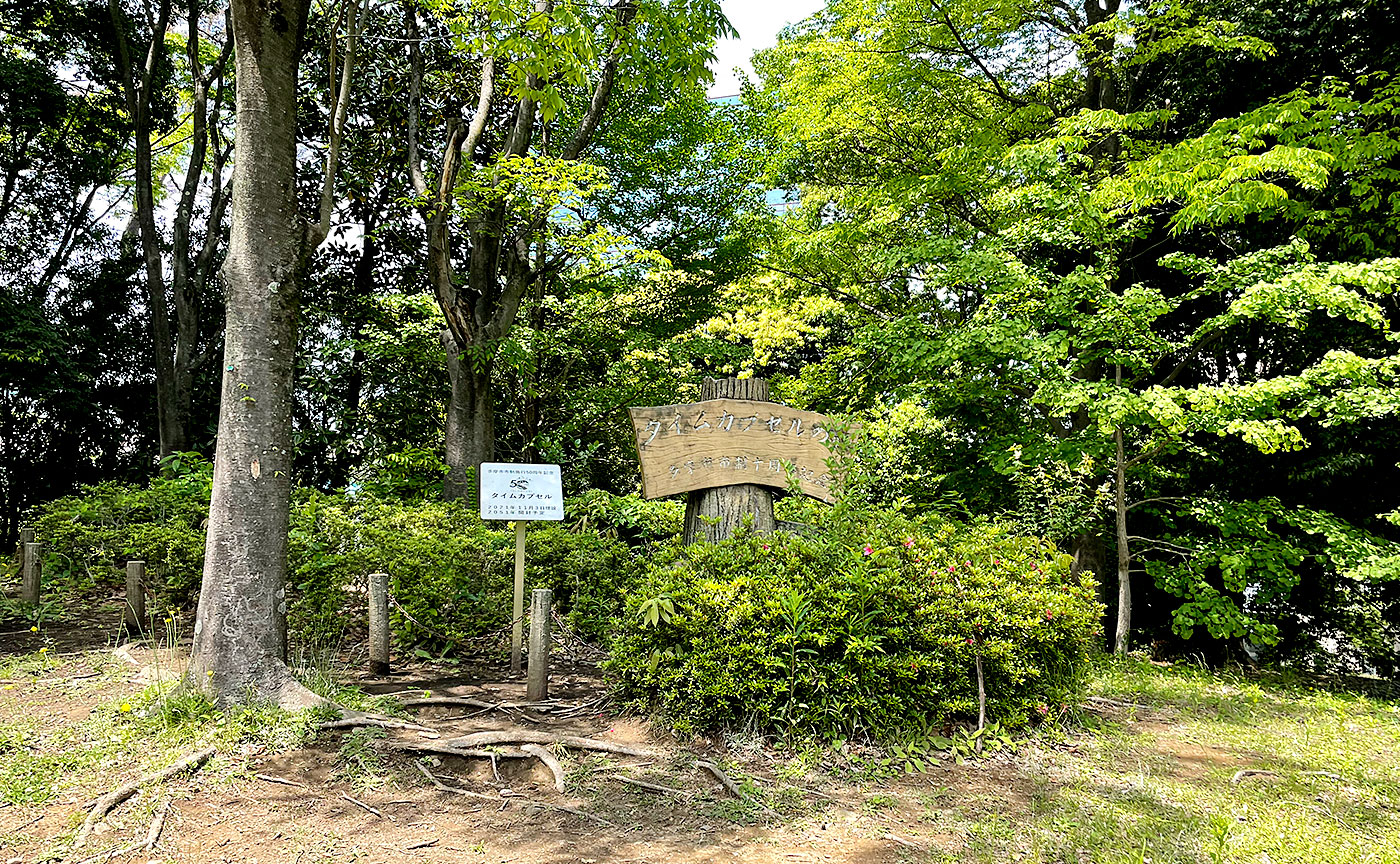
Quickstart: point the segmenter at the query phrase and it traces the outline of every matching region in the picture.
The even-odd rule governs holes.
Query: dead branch
[[[565,794],[565,773],[561,763],[551,752],[544,747],[537,744],[523,744],[520,749],[524,752],[536,757],[550,770],[554,777],[556,789],[560,795]]]
[[[687,799],[693,797],[693,793],[681,789],[634,779],[621,775],[609,775],[610,779],[633,786],[653,791],[672,794]]]
[[[773,817],[778,817],[777,813],[767,806],[745,794],[735,782],[713,762],[702,760],[697,760],[696,765],[712,774],[723,786],[737,798],[757,805],[767,814]]]
[[[305,788],[305,784],[276,776],[263,774],[259,773],[254,775],[256,779],[266,782],[276,784]]]
[[[550,732],[527,730],[500,730],[478,732],[443,741],[441,745],[460,749],[475,748],[497,744],[520,744],[529,743],[550,745],[559,744],[569,748],[598,751],[645,758],[659,758],[660,754],[656,751],[602,740],[575,736],[561,736]]]
[[[181,773],[196,771],[216,753],[216,747],[210,747],[194,753],[158,772],[147,775],[114,790],[98,799],[89,813],[74,842],[74,849],[82,848],[95,825],[119,804],[133,796],[142,786],[162,782]]]
[[[381,819],[387,818],[382,812],[371,806],[365,803],[353,798],[342,792],[338,797],[372,814]]]
[[[1279,776],[1276,772],[1267,770],[1249,769],[1243,769],[1235,773],[1230,782],[1236,784],[1249,777],[1275,777]]]

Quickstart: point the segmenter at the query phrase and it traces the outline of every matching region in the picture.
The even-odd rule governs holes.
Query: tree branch
[[[589,145],[610,100],[625,42],[624,34],[635,18],[637,11],[634,0],[620,0],[614,7],[615,25],[613,42],[590,101],[589,107],[581,121],[579,127],[572,140],[563,151],[562,159],[573,160]]]
[[[313,231],[313,246],[319,246],[328,235],[335,202],[333,194],[341,143],[352,85],[352,79],[358,40],[368,17],[368,0],[348,0],[347,41],[340,83],[335,93],[329,122],[327,155],[321,195],[319,220]],[[335,40],[332,33],[332,46]]]

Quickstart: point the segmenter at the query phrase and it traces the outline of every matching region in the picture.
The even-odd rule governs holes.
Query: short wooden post
[[[516,543],[512,613],[512,633],[510,667],[512,676],[521,673],[521,659],[523,638],[525,554],[525,537],[526,521],[518,520],[514,522]]]
[[[145,562],[138,560],[129,560],[126,564],[126,601],[124,615],[124,623],[129,633],[138,633],[142,631],[146,617],[144,587],[145,577]]]
[[[35,528],[26,526],[19,529],[19,539],[17,547],[17,553],[22,559],[25,545],[36,541],[36,533]]]
[[[390,671],[389,652],[388,573],[369,574],[369,663],[371,675],[388,675]]]
[[[546,698],[548,686],[548,673],[550,638],[550,626],[552,599],[552,591],[547,588],[532,589],[530,616],[529,654],[527,680],[527,701],[540,701]]]
[[[35,542],[26,542],[23,547],[22,584],[20,601],[32,605],[38,605],[40,596],[41,584],[41,562],[42,544]]]

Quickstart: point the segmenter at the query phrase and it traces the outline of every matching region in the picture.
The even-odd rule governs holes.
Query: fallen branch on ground
[[[1254,777],[1275,777],[1279,776],[1276,772],[1268,770],[1248,769],[1243,769],[1235,773],[1230,782],[1235,785],[1245,778]]]
[[[704,760],[697,760],[696,765],[712,774],[723,786],[737,798],[757,805],[767,814],[773,817],[778,817],[777,813],[767,806],[745,794],[737,784],[715,763]]]
[[[217,752],[215,747],[209,747],[186,757],[159,772],[147,775],[114,790],[98,799],[89,813],[74,842],[74,849],[82,848],[95,825],[119,804],[131,797],[144,785],[161,782],[181,773],[187,772],[194,773]]]
[[[256,779],[270,783],[305,788],[305,784],[272,775],[260,774],[254,774]]]
[[[537,744],[523,744],[520,749],[524,752],[536,757],[550,770],[554,777],[556,789],[560,795],[565,794],[565,773],[561,763],[549,750]]]
[[[342,792],[338,797],[382,819],[386,818],[382,812],[367,804],[351,797]]]

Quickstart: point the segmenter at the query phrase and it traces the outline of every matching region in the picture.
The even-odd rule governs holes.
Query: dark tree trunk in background
[[[445,460],[450,468],[444,482],[444,497],[448,500],[468,499],[476,487],[473,477],[482,462],[492,461],[494,457],[495,435],[491,380],[491,362],[474,362],[470,352],[464,351],[449,331],[443,330],[440,335],[447,357],[447,370],[451,389],[447,406],[445,434]]]
[[[755,484],[739,484],[688,493],[684,530],[684,543],[715,542],[732,537],[747,520],[755,533],[772,533],[776,526],[773,510],[773,495],[767,487]],[[707,378],[701,384],[701,401],[723,398],[770,402],[767,380],[762,379]]]
[[[271,700],[289,708],[314,704],[319,699],[295,681],[286,662],[286,577],[292,453],[292,393],[298,307],[298,281],[314,239],[296,206],[296,76],[308,6],[307,0],[233,0],[232,13],[237,85],[236,159],[230,246],[222,271],[227,295],[224,373],[204,571],[187,682],[223,702],[253,698]]]

